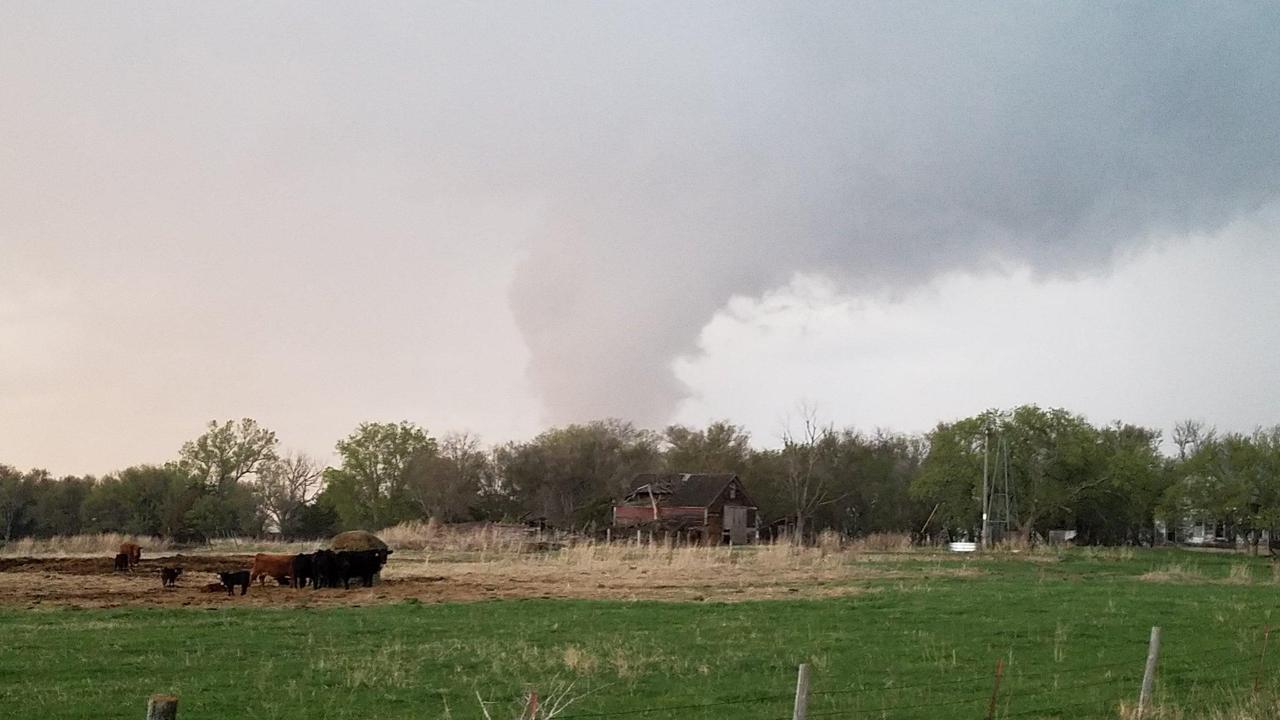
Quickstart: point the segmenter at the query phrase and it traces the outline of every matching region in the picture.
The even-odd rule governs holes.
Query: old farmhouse
[[[635,476],[627,495],[613,507],[613,524],[619,528],[644,528],[696,542],[745,544],[756,542],[758,537],[758,508],[747,494],[739,477],[734,474],[681,473],[656,474],[648,473]]]

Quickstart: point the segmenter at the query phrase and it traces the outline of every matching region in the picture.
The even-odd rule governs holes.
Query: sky
[[[990,407],[1034,403],[1163,428],[1190,417],[1233,431],[1280,423],[1280,124],[1280,7],[1272,3],[963,2],[215,4],[4,3],[0,15],[0,463],[82,475],[170,459],[212,419],[252,417],[276,431],[285,447],[330,460],[334,443],[363,421],[416,421],[436,433],[465,429],[493,442],[527,438],[552,425],[616,416],[649,427],[730,418],[772,445],[798,402],[810,402],[833,424],[916,432]]]

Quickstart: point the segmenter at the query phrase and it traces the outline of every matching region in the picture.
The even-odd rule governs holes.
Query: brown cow
[[[120,545],[118,553],[128,555],[130,567],[139,563],[141,559],[141,549],[140,545],[130,542],[125,542]]]
[[[264,586],[267,575],[273,578],[280,584],[284,584],[287,578],[291,577],[293,573],[293,565],[296,555],[274,554],[259,553],[255,555],[251,570],[250,582],[257,580]]]

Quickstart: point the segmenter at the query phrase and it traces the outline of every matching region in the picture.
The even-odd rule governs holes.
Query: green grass
[[[179,694],[181,720],[241,718],[480,718],[476,694],[511,703],[530,685],[545,694],[559,683],[574,681],[573,695],[588,693],[563,716],[771,698],[739,704],[620,717],[763,720],[789,717],[797,663],[809,662],[813,675],[812,717],[977,718],[983,715],[997,659],[1008,662],[999,702],[1001,717],[1116,717],[1116,702],[1135,700],[1151,625],[1165,629],[1158,700],[1168,709],[1183,708],[1193,717],[1249,692],[1257,670],[1263,625],[1269,622],[1280,595],[1266,560],[1172,551],[1142,552],[1114,558],[1075,551],[1056,557],[997,556],[963,561],[983,574],[973,577],[870,583],[874,591],[844,599],[729,604],[529,600],[443,605],[413,603],[342,609],[93,610],[0,611],[0,706],[13,718],[141,718],[149,693]],[[902,568],[937,566],[939,560],[907,556],[885,563]],[[1263,677],[1265,687],[1280,686],[1279,651]],[[1175,581],[1155,582],[1140,577],[1176,568]]]

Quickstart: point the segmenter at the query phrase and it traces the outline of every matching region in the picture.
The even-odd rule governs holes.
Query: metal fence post
[[[1136,720],[1142,720],[1150,704],[1155,672],[1158,660],[1161,637],[1161,627],[1153,626],[1151,630],[1148,653],[1141,688],[1136,716]]]
[[[807,716],[807,705],[809,693],[809,667],[806,663],[799,664],[793,715],[793,720],[805,720]]]

